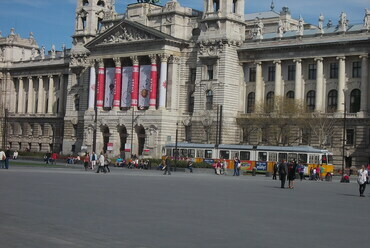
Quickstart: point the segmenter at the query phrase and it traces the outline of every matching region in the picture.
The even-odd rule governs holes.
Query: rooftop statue
[[[138,3],[149,3],[156,4],[160,2],[160,0],[137,0]]]

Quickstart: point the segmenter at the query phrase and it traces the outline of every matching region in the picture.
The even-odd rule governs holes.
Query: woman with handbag
[[[364,193],[368,179],[368,171],[366,170],[364,165],[362,165],[362,167],[358,172],[358,177],[357,181],[359,185],[359,187],[360,197],[364,197]]]

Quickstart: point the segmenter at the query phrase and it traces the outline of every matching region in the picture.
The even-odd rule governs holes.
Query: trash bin
[[[256,168],[253,168],[252,172],[252,176],[256,176],[256,170],[257,172]]]

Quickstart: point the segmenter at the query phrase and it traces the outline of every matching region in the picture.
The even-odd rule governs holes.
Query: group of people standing
[[[9,160],[11,156],[10,149],[8,146],[6,150],[5,151],[4,153],[4,151],[0,151],[0,160],[1,168],[4,169],[9,169]]]
[[[89,169],[94,170],[95,167],[97,167],[96,173],[104,172],[105,173],[110,172],[109,165],[111,162],[109,158],[102,152],[99,156],[94,152],[91,153],[93,154],[88,153],[85,155],[83,159],[84,167],[86,171]]]
[[[296,176],[296,172],[298,172],[300,176],[301,181],[302,180],[304,175],[304,169],[303,165],[299,163],[299,164],[294,160],[288,163],[284,160],[283,159],[280,163],[276,163],[274,166],[273,176],[273,180],[277,180],[276,176],[277,172],[279,174],[279,178],[281,182],[281,188],[285,188],[285,184],[287,179],[288,179],[288,188],[293,189],[294,187],[294,181]]]

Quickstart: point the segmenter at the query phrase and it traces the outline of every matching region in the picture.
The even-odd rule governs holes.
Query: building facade
[[[66,154],[95,150],[107,152],[112,156],[127,153],[160,157],[164,144],[175,142],[177,130],[179,141],[206,143],[295,145],[308,144],[333,150],[337,166],[344,156],[349,166],[368,162],[370,149],[369,89],[370,13],[366,10],[363,23],[349,24],[345,13],[341,13],[338,24],[324,23],[324,16],[320,15],[318,25],[305,23],[303,19],[295,20],[287,7],[276,13],[273,4],[269,11],[244,15],[245,0],[204,0],[203,11],[183,7],[179,1],[171,0],[163,6],[146,3],[131,3],[124,14],[116,13],[113,0],[77,0],[75,29],[72,49],[57,51],[54,47],[45,55],[45,48],[39,48],[32,35],[24,40],[12,30],[8,37],[0,37],[0,70],[2,125],[2,144],[17,149],[46,152],[52,150]],[[279,114],[279,107],[292,100],[294,106],[302,106],[301,111],[289,116],[286,110]],[[321,130],[306,124],[311,123],[322,123]]]

